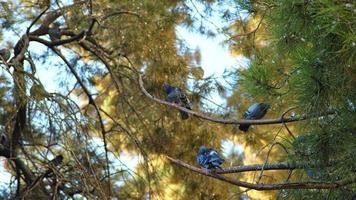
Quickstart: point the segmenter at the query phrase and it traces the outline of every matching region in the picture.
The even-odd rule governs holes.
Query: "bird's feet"
[[[210,170],[206,168],[201,167],[201,168],[204,172],[205,174],[209,174],[210,172]]]

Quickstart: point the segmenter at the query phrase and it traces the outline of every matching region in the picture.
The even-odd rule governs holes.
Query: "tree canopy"
[[[352,199],[356,193],[356,111],[356,66],[356,7],[354,1],[340,0],[303,1],[299,0],[227,0],[178,0],[172,1],[150,0],[100,0],[94,1],[34,0],[0,1],[0,107],[0,161],[5,171],[11,174],[11,182],[0,188],[0,198],[6,199],[233,199]],[[224,74],[225,83],[213,76],[204,76],[199,49],[191,49],[183,39],[178,37],[176,30],[178,26],[213,39],[222,34],[226,39],[222,45],[228,46],[233,56],[247,58],[247,67],[235,67]],[[203,145],[225,153],[222,169],[210,170],[199,168],[196,159],[198,148]],[[191,110],[167,101],[163,82],[180,88],[190,100]],[[267,103],[271,106],[264,119],[245,119],[244,112],[255,102]],[[223,141],[242,146],[242,151],[228,151],[222,147]],[[210,97],[214,92],[227,102],[223,105],[213,106]],[[178,110],[189,112],[189,119],[181,120]],[[240,124],[252,125],[246,133],[237,129]]]

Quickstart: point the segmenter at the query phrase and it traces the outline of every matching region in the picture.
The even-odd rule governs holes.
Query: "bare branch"
[[[325,113],[322,115],[313,114],[309,115],[305,115],[305,114],[298,117],[294,117],[284,118],[283,117],[274,119],[268,119],[252,120],[238,119],[240,120],[230,119],[226,119],[216,118],[210,117],[201,113],[193,111],[177,105],[160,99],[153,96],[147,92],[143,85],[142,75],[140,73],[138,81],[141,91],[149,98],[152,100],[161,104],[167,105],[171,107],[173,107],[179,110],[184,111],[190,114],[199,118],[207,120],[212,122],[224,124],[248,124],[252,125],[273,124],[277,124],[293,122],[305,120],[311,118],[327,115],[335,114],[335,111],[329,111]]]
[[[101,19],[104,20],[105,20],[111,17],[124,14],[129,15],[133,15],[137,17],[141,17],[138,13],[131,11],[115,11],[117,12],[113,12],[106,15]]]
[[[42,180],[55,170],[56,170],[55,167],[60,165],[62,163],[63,159],[62,155],[58,155],[52,160],[48,163],[49,165],[49,169],[46,170],[43,174],[39,176],[33,181],[31,183],[28,187],[23,190],[25,191],[23,191],[20,199],[24,199],[29,192],[34,189],[40,184]]]
[[[31,28],[41,17],[49,8],[50,6],[49,5],[35,18],[27,29],[26,31],[26,35],[30,35],[29,34]]]
[[[338,188],[345,185],[354,184],[356,181],[356,176],[354,176],[341,180],[333,182],[294,182],[288,183],[266,184],[258,183],[260,184],[254,184],[238,180],[232,179],[232,178],[221,175],[214,171],[209,171],[206,169],[201,169],[190,165],[179,160],[174,159],[168,156],[166,156],[169,161],[180,167],[183,167],[200,174],[214,178],[231,184],[242,187],[258,190],[270,190],[293,189],[327,189]],[[263,170],[266,170],[266,166],[264,166]]]
[[[97,113],[99,120],[101,130],[104,146],[106,161],[106,171],[108,179],[109,187],[111,187],[110,184],[110,173],[109,164],[108,151],[106,138],[105,134],[106,135],[105,127],[103,121],[99,108],[95,102],[94,98],[92,96],[89,91],[89,90],[84,84],[77,72],[75,70],[71,63],[66,59],[62,53],[53,47],[50,47],[65,63],[68,67],[71,72],[74,76],[88,98],[89,100],[89,104],[93,105]]]

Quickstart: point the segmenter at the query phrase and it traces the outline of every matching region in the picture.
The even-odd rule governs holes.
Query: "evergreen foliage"
[[[263,10],[259,12],[268,12],[265,23],[268,44],[264,47],[257,49],[251,67],[240,72],[242,76],[239,81],[246,91],[256,96],[265,96],[269,99],[283,98],[283,104],[289,107],[295,106],[304,113],[314,114],[335,110],[337,114],[318,118],[296,126],[294,132],[299,135],[295,140],[290,148],[294,153],[288,158],[294,161],[301,160],[306,160],[323,163],[320,167],[309,171],[321,180],[330,181],[352,176],[355,166],[355,125],[356,115],[353,105],[356,100],[352,86],[355,80],[354,70],[355,66],[354,46],[355,16],[355,4],[347,1],[299,1],[291,0],[287,1],[253,2],[254,10]],[[302,199],[306,197],[314,199],[350,199],[355,192],[355,187],[351,186],[333,190],[321,190],[283,191],[283,199]],[[327,163],[331,161],[340,161],[332,166]],[[301,178],[314,179],[305,175]],[[265,4],[269,5],[269,8],[261,7]]]
[[[10,60],[0,61],[0,124],[12,142],[0,146],[1,166],[14,177],[7,188],[0,187],[0,199],[22,199],[108,199],[112,197],[123,199],[246,199],[350,199],[356,192],[355,181],[334,189],[299,189],[256,191],[240,187],[192,172],[169,162],[166,155],[198,167],[196,156],[200,146],[205,145],[222,152],[223,141],[242,146],[243,152],[234,151],[223,154],[224,168],[233,166],[276,163],[307,163],[302,168],[285,170],[252,170],[247,172],[224,175],[229,178],[259,184],[319,182],[332,183],[355,176],[356,164],[356,93],[354,87],[356,83],[356,35],[356,6],[353,1],[329,0],[310,1],[294,0],[234,0],[226,1],[206,0],[192,1],[132,0],[116,1],[112,0],[78,1],[21,0],[0,2],[0,48],[13,49]],[[190,114],[187,120],[181,120],[175,108],[157,103],[143,94],[138,82],[139,74],[143,75],[144,88],[156,98],[164,100],[166,95],[162,86],[165,82],[181,88],[191,101],[191,109],[212,118],[241,118],[250,105],[256,102],[267,102],[272,106],[264,118],[292,117],[291,119],[306,116],[306,120],[270,125],[252,125],[246,134],[238,130],[238,124],[211,123]],[[233,54],[248,58],[248,67],[226,72],[230,85],[220,83],[215,77],[204,77],[201,49],[191,49],[175,34],[178,25],[212,38],[217,34],[231,36],[226,42]],[[214,90],[227,100],[226,110],[215,109],[206,101]],[[228,27],[217,27],[209,18],[218,12],[220,19]],[[59,37],[52,41],[49,34],[54,24],[59,25]],[[64,159],[53,164],[51,160],[56,157]]]

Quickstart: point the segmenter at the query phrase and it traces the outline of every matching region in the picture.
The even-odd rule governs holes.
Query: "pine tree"
[[[0,188],[1,198],[53,199],[107,199],[114,197],[121,199],[239,199],[248,196],[252,198],[280,198],[299,199],[307,195],[316,199],[349,199],[355,192],[354,179],[345,184],[333,185],[353,176],[355,168],[355,123],[355,70],[354,3],[345,1],[218,1],[162,1],[158,0],[94,1],[22,1],[0,3],[0,39],[13,50],[10,60],[1,60],[0,93],[0,121],[9,143],[0,145],[0,156],[5,158],[4,167],[13,175],[15,182],[7,190]],[[212,109],[203,102],[210,92],[216,90],[223,94],[227,89],[211,77],[204,78],[199,49],[191,50],[177,36],[175,30],[178,24],[213,38],[215,29],[201,23],[214,12],[220,12],[222,19],[231,23],[228,27],[217,30],[226,35],[231,34],[230,44],[232,53],[245,56],[250,62],[248,67],[230,73],[228,78],[236,81],[228,98],[228,110],[223,112]],[[228,166],[242,167],[247,171],[219,175],[196,168],[196,156],[199,146],[203,145],[219,149],[222,141],[230,141],[243,145],[244,153],[227,155],[222,174]],[[277,118],[269,125],[261,125],[261,120],[254,120],[251,128],[247,134],[239,132],[237,128],[244,112],[253,102],[266,102],[272,105],[265,118]],[[162,84],[165,82],[180,87],[192,102],[189,120],[181,121],[177,107],[166,102]],[[231,13],[229,5],[248,12],[248,18],[241,18],[240,13]],[[284,187],[290,182],[295,183],[290,190],[275,189],[273,184],[280,183]],[[54,80],[48,80],[47,74],[56,73]],[[265,191],[251,190],[272,186]],[[315,189],[326,185],[334,189]],[[182,168],[182,162],[188,163],[188,169]],[[59,37],[51,40],[54,31]],[[281,167],[275,170],[269,170],[274,166]],[[240,182],[252,183],[242,186]],[[199,12],[199,5],[205,11]],[[127,162],[126,157],[135,160]]]
[[[354,66],[355,62],[354,48],[355,38],[353,33],[355,29],[354,3],[346,1],[292,1],[254,1],[247,4],[252,9],[250,22],[256,18],[262,21],[259,29],[255,32],[256,36],[255,40],[237,38],[236,42],[249,43],[254,42],[258,43],[257,39],[259,35],[263,36],[265,45],[255,47],[252,54],[244,54],[251,57],[252,63],[248,69],[239,71],[241,77],[237,83],[244,93],[250,94],[255,98],[267,98],[283,109],[295,107],[295,112],[305,113],[309,115],[322,115],[331,110],[336,114],[311,119],[293,126],[293,132],[297,137],[289,140],[289,152],[287,159],[294,161],[307,161],[320,163],[319,166],[311,169],[299,170],[295,180],[326,181],[334,181],[352,176],[354,169],[355,140],[353,136],[355,129],[355,116],[354,104],[356,99],[352,87],[355,80]],[[279,194],[279,198],[292,199],[300,199],[307,196],[313,199],[350,199],[356,189],[353,185],[334,190],[303,190],[299,191],[289,190],[283,191]],[[261,20],[259,15],[266,15]]]

